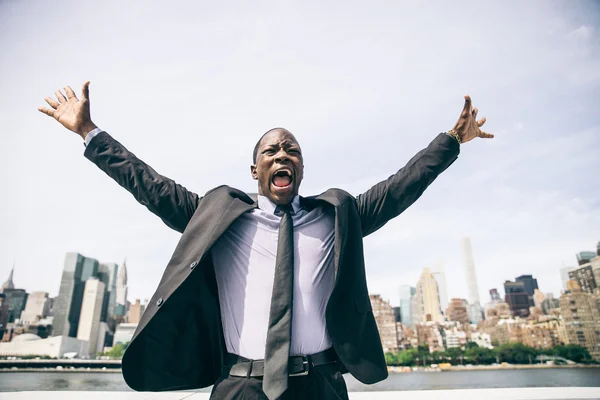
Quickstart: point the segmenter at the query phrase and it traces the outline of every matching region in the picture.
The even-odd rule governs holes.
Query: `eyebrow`
[[[282,147],[280,146],[282,145],[287,148],[295,146],[299,148],[300,148],[299,144],[295,142],[286,140],[281,144],[279,142],[277,143],[267,143],[262,146],[263,148],[276,147]]]

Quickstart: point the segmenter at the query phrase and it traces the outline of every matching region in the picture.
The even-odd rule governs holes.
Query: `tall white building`
[[[126,258],[122,265],[119,269],[116,282],[116,314],[121,316],[125,316],[127,311],[127,297],[128,293],[127,282],[127,277]]]
[[[104,345],[104,337],[99,338],[100,326],[105,288],[105,284],[96,277],[91,277],[86,281],[85,285],[77,334],[77,339],[89,341],[89,347],[90,355],[94,355],[97,351],[100,340]]]
[[[463,252],[465,264],[466,272],[467,283],[468,293],[468,300],[470,304],[480,304],[480,301],[476,274],[470,239],[471,238],[465,237],[462,242],[463,246]]]
[[[46,292],[33,292],[29,294],[25,308],[21,314],[20,319],[22,323],[27,325],[35,323],[39,319],[46,317],[48,315],[50,302],[49,299],[49,294]]]
[[[416,294],[417,310],[420,322],[425,322],[429,321],[438,322],[442,320],[442,314],[441,310],[438,285],[429,268],[425,268],[416,286]]]
[[[439,293],[440,303],[442,311],[444,311],[448,308],[449,302],[448,298],[446,281],[444,264],[441,261],[435,264],[432,268],[432,274],[438,285],[438,289]]]
[[[416,312],[416,307],[413,306],[413,299],[416,293],[416,289],[408,285],[403,285],[399,287],[400,308],[401,322],[407,326],[414,327],[414,323]]]

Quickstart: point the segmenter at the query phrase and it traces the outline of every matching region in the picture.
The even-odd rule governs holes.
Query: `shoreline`
[[[449,371],[453,372],[472,371],[487,371],[510,370],[542,369],[578,369],[600,368],[600,364],[585,364],[563,365],[535,364],[509,364],[507,365],[473,365],[468,367],[466,366],[453,366],[445,368],[417,367],[402,367],[388,366],[388,372],[391,373],[429,372],[445,372]]]
[[[402,367],[388,366],[388,372],[392,374],[397,374],[417,372],[424,372],[428,373],[439,372],[487,371],[510,370],[545,369],[581,369],[600,368],[600,365],[593,364],[560,365],[534,364],[515,364],[511,365],[500,365],[496,366],[490,365],[474,365],[471,367],[465,367],[453,366],[448,368],[414,367]],[[0,368],[0,373],[31,372],[58,373],[68,372],[81,373],[121,373],[121,368],[63,368],[59,369],[55,368]]]

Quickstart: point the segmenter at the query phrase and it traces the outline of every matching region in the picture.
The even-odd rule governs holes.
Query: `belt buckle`
[[[292,377],[301,376],[305,376],[309,374],[309,362],[307,356],[302,356],[302,360],[303,360],[302,364],[303,366],[303,370],[302,372],[294,373],[290,373],[289,376]]]

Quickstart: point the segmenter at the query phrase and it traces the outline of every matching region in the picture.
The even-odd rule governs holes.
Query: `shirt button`
[[[194,269],[198,264],[198,262],[196,261],[192,262],[190,265],[190,269]]]
[[[162,297],[158,299],[156,303],[156,305],[160,307],[163,302],[163,301]]]

